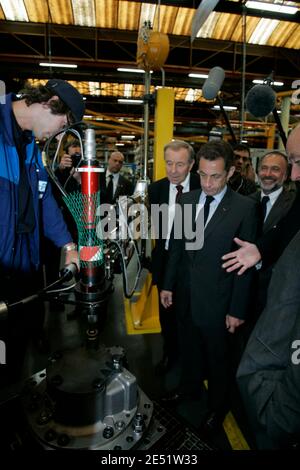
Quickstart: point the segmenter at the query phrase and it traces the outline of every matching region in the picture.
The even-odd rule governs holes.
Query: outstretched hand
[[[230,272],[238,270],[238,275],[242,275],[247,269],[256,265],[261,259],[261,255],[258,249],[255,244],[248,242],[242,240],[238,238],[234,238],[234,242],[240,247],[238,250],[228,253],[222,256],[222,261],[227,261],[221,265],[228,272]]]

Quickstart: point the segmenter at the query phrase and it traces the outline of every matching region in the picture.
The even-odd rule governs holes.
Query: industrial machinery
[[[135,212],[131,212],[129,220],[127,209],[134,203],[145,201],[145,188],[143,184],[138,185],[138,191],[130,198],[121,199],[117,207],[113,206],[101,207],[101,192],[99,174],[101,170],[95,157],[95,138],[93,129],[86,129],[85,134],[84,153],[82,147],[82,157],[75,170],[81,174],[81,190],[68,194],[55,177],[54,168],[57,151],[51,166],[46,156],[45,164],[51,176],[63,195],[63,199],[74,217],[78,230],[78,249],[81,272],[77,273],[76,265],[69,265],[62,273],[61,279],[29,298],[19,301],[20,306],[28,303],[34,298],[54,299],[58,302],[74,306],[80,325],[81,332],[72,347],[52,352],[46,369],[36,374],[26,381],[20,395],[26,420],[31,437],[41,446],[46,449],[112,449],[127,450],[141,445],[142,438],[147,434],[147,447],[151,445],[164,430],[160,427],[159,433],[152,431],[158,428],[152,421],[153,404],[139,387],[136,379],[126,367],[125,353],[121,347],[106,348],[101,342],[100,337],[101,322],[104,318],[108,297],[112,290],[115,267],[121,265],[123,275],[125,296],[131,297],[141,270],[143,256],[130,226],[135,218]],[[130,290],[128,283],[127,267],[130,260],[136,256],[137,266],[135,283]],[[12,306],[0,303],[0,314],[5,314]],[[71,285],[65,283],[73,280]]]

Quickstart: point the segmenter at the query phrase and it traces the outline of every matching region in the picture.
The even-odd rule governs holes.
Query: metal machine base
[[[101,450],[128,450],[136,447],[147,432],[152,419],[153,409],[153,404],[137,385],[136,378],[126,369],[121,364],[120,360],[122,353],[121,348],[113,348],[107,349],[102,347],[95,351],[84,348],[54,353],[50,358],[49,366],[44,370],[32,376],[25,384],[21,397],[25,415],[32,436],[44,449]],[[148,445],[152,445],[164,433],[164,428],[156,424],[154,433],[148,439]]]

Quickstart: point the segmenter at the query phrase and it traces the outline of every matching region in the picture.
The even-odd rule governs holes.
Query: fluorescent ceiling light
[[[125,144],[123,143],[117,143],[114,145],[119,146],[125,146]]]
[[[123,104],[143,104],[143,100],[137,99],[118,99],[118,103]]]
[[[188,76],[192,78],[201,78],[205,79],[208,78],[208,74],[194,73],[189,73]]]
[[[127,140],[131,140],[135,138],[135,135],[123,135],[122,134],[121,139]]]
[[[143,74],[146,72],[142,69],[126,68],[117,68],[117,71],[124,72],[135,73],[139,73]],[[150,73],[153,73],[153,71],[150,71]]]
[[[237,107],[235,106],[225,106],[227,105],[223,106],[224,110],[230,111],[237,110]],[[212,109],[216,110],[220,110],[220,106],[218,105],[214,105]]]
[[[252,83],[257,84],[262,84],[266,83],[266,80],[254,79],[252,82]],[[284,84],[283,82],[277,81],[271,81],[271,85],[278,86],[283,86]]]
[[[39,63],[40,66],[49,67],[54,67],[71,68],[76,68],[79,67],[75,64],[71,64],[55,63],[50,62],[46,63],[47,62],[43,62]]]
[[[296,7],[284,5],[277,3],[267,3],[265,2],[248,0],[245,5],[248,8],[274,12],[279,13],[289,14],[293,15],[293,14],[297,13],[298,9]]]

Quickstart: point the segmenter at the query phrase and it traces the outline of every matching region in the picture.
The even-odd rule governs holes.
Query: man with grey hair
[[[153,227],[156,231],[156,239],[155,246],[152,252],[152,280],[154,285],[157,285],[159,292],[161,289],[164,276],[164,269],[168,258],[169,250],[169,238],[173,223],[175,212],[175,205],[178,201],[181,194],[191,190],[200,188],[200,177],[196,174],[190,173],[194,163],[194,151],[192,147],[189,143],[179,140],[173,140],[164,146],[164,155],[166,174],[167,176],[149,185],[148,190],[149,204],[159,207],[163,205],[168,205],[168,216],[167,220],[168,224],[167,230],[163,230],[164,221],[161,212],[158,222],[158,227]],[[163,348],[163,357],[156,368],[156,372],[160,375],[166,372],[174,363],[177,357],[178,352],[177,331],[177,326],[173,308],[164,308],[160,302],[159,307],[159,315],[163,339],[164,343]]]

